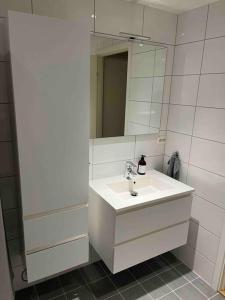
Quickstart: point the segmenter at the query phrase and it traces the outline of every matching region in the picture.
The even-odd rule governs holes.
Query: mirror
[[[91,35],[91,88],[90,111],[90,138],[114,137],[119,136],[158,133],[160,129],[162,106],[163,99],[164,81],[166,62],[167,48],[160,45],[156,45],[140,41],[131,41]]]

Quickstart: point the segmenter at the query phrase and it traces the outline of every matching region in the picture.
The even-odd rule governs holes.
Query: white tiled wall
[[[179,258],[195,270],[207,283],[212,284],[218,252],[222,229],[224,225],[225,209],[224,199],[225,191],[225,85],[225,8],[225,1],[222,0],[213,4],[179,15],[176,40],[174,63],[167,129],[167,141],[165,149],[165,164],[172,152],[178,149],[182,161],[181,180],[195,188],[195,194],[192,207],[192,218],[187,245],[182,247],[175,251]]]

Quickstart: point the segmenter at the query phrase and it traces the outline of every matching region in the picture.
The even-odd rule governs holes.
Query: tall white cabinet
[[[11,62],[18,147],[19,170],[20,174],[23,225],[24,231],[25,251],[28,281],[32,282],[82,264],[88,261],[88,220],[87,213],[88,191],[88,178],[89,92],[90,24],[84,20],[68,21],[14,12],[9,12],[9,31]]]

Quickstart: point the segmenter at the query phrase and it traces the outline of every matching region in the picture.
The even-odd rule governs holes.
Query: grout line
[[[186,104],[174,103],[170,103],[171,106],[179,106],[192,107],[203,108],[208,109],[212,109],[225,110],[225,107],[218,107],[208,106],[196,105]],[[142,102],[140,101],[135,101],[138,102]],[[130,101],[134,101],[136,100],[132,100]]]

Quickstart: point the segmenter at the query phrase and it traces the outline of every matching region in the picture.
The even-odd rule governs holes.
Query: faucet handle
[[[128,168],[129,166],[135,168],[133,167],[137,167],[138,166],[131,161],[126,161],[126,164]]]

